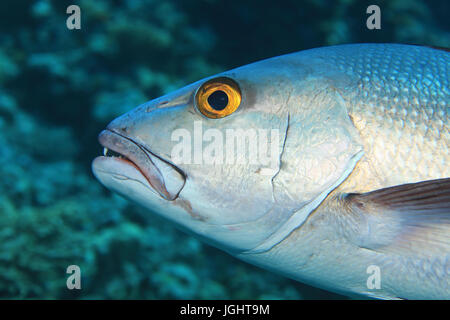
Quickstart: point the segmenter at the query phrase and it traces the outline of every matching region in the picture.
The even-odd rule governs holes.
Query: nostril
[[[106,129],[117,133],[123,133],[121,134],[129,133],[132,119],[130,116],[130,112],[127,113],[113,120],[108,124]]]

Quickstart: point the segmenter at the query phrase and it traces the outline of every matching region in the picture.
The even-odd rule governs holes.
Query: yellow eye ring
[[[195,102],[198,110],[204,115],[209,118],[217,119],[218,118],[222,118],[231,114],[237,110],[241,102],[241,92],[236,82],[229,78],[222,77],[218,78],[212,79],[202,84],[197,91],[195,97]]]

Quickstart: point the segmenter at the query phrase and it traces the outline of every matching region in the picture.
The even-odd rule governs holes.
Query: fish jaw
[[[108,189],[146,208],[168,220],[187,232],[199,223],[191,218],[187,226],[183,224],[189,216],[189,209],[181,205],[185,202],[178,197],[171,201],[167,200],[158,193],[150,183],[138,167],[131,161],[117,157],[97,156],[92,163],[92,170],[96,178]]]
[[[172,201],[176,199],[183,188],[186,180],[183,172],[177,167],[163,160],[144,147],[136,143],[130,138],[111,130],[103,130],[99,136],[99,141],[106,151],[104,156],[97,157],[92,164],[93,171],[97,178],[105,185],[114,189],[119,189],[111,182],[116,181],[120,181],[119,185],[128,179],[138,182],[165,200]],[[107,151],[109,149],[119,154],[121,156],[108,156]],[[117,190],[121,193],[124,191]]]

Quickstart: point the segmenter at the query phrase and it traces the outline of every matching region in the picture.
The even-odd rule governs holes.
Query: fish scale
[[[414,182],[450,176],[449,155],[448,151],[450,140],[448,125],[448,104],[450,100],[448,70],[450,63],[449,54],[435,49],[411,46],[393,45],[364,45],[367,49],[356,55],[353,48],[336,47],[336,55],[328,58],[344,72],[360,79],[355,93],[353,88],[343,92],[342,96],[353,97],[349,102],[349,112],[363,140],[365,156],[358,166],[361,170],[360,176],[353,175],[341,186],[341,190],[356,192],[366,192],[374,189],[392,186],[406,181]]]

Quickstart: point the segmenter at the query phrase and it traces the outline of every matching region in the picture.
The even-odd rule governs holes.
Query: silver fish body
[[[124,155],[127,159],[100,156],[93,161],[93,172],[104,185],[157,212],[203,240],[253,264],[278,272],[297,280],[336,292],[388,299],[450,299],[450,189],[448,108],[450,99],[449,82],[450,53],[427,47],[387,44],[356,44],[314,49],[261,61],[208,78],[140,106],[112,122],[100,136],[100,142],[107,148]],[[176,162],[171,151],[178,146],[172,133],[183,130],[194,135],[199,122],[203,131],[219,135],[231,129],[275,130],[280,134],[268,140],[277,154],[275,166],[268,170],[267,163],[239,162]],[[198,96],[205,84],[225,77],[239,86],[240,105],[231,115],[210,119],[200,112]],[[194,158],[198,142],[194,142]]]

